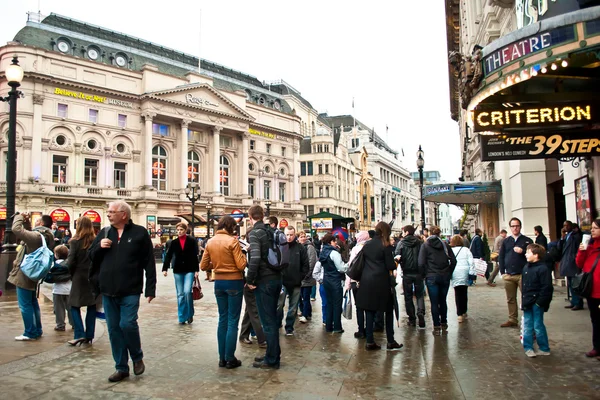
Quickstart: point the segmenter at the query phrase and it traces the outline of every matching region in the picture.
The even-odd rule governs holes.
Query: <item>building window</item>
[[[169,127],[170,126],[162,124],[154,123],[152,125],[152,130],[153,134],[163,136],[169,136]]]
[[[301,176],[305,176],[306,174],[306,162],[301,162]]]
[[[250,140],[249,143],[249,149],[251,150],[255,150],[255,146],[256,144],[255,140]]]
[[[286,184],[282,182],[280,182],[279,185],[279,201],[284,202],[285,202],[285,198]]]
[[[318,164],[318,172],[319,176],[321,174],[323,174],[323,166],[322,164]]]
[[[327,163],[325,166],[325,174],[329,174],[329,166]]]
[[[160,190],[167,190],[167,153],[165,149],[161,146],[155,146],[152,151],[152,184],[155,189]]]
[[[58,106],[57,112],[57,116],[63,118],[67,118],[68,116],[68,105],[59,103]]]
[[[127,163],[115,162],[114,165],[114,187],[118,189],[122,189],[126,188],[126,175]]]
[[[286,147],[283,147],[282,145],[281,150],[281,155],[282,157],[286,157]]]
[[[254,198],[255,196],[255,179],[253,178],[249,178],[248,183],[248,193],[251,198]]]
[[[230,164],[228,158],[222,155],[220,157],[220,191],[222,195],[226,196],[230,195],[229,179],[230,173],[229,168]]]
[[[359,139],[357,138],[355,138],[351,140],[351,147],[354,148],[358,147],[359,145]]]
[[[201,132],[188,129],[188,141],[197,142],[201,142]]]
[[[329,145],[324,145],[324,152],[327,153],[329,152]]]
[[[127,115],[122,114],[118,114],[118,126],[121,128],[126,128],[127,122]]]
[[[306,198],[307,192],[307,185],[306,183],[302,183],[301,188],[301,198]]]
[[[326,186],[325,189],[325,197],[329,198],[330,197],[330,193],[329,186]]]
[[[53,157],[52,182],[54,183],[65,184],[67,183],[67,175],[68,157],[55,155]]]
[[[307,208],[308,212],[307,210],[307,216],[313,215],[314,213],[314,205],[309,205]]]
[[[318,146],[317,144],[317,151],[318,153],[322,153],[323,151],[323,145],[319,144]]]
[[[271,154],[271,144],[267,143],[266,146],[266,152],[269,154]]]
[[[188,182],[194,182],[199,183],[199,175],[200,161],[200,157],[198,153],[194,151],[189,151],[187,157],[188,155]]]
[[[269,180],[265,180],[264,183],[264,194],[263,198],[266,199],[270,199],[270,193],[271,183]]]
[[[90,159],[84,159],[84,185],[93,186],[97,186],[98,166],[98,160]]]
[[[89,109],[88,120],[90,123],[97,124],[98,120],[98,110],[93,109]]]
[[[313,163],[314,162],[311,161],[307,162],[307,175],[311,176],[312,174],[313,176]]]
[[[319,186],[319,198],[320,196],[322,199],[323,196],[324,191],[323,193],[323,187],[321,186]]]
[[[220,136],[219,140],[220,142],[220,147],[228,147],[228,148],[232,147],[232,138],[227,136]]]
[[[314,196],[313,183],[308,183],[308,198],[313,198]]]

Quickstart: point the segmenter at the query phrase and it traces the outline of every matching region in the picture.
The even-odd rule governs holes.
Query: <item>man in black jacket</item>
[[[425,328],[425,321],[424,316],[425,312],[424,291],[424,278],[425,274],[424,270],[419,269],[418,261],[418,257],[422,242],[414,235],[415,229],[412,225],[408,225],[403,228],[403,236],[396,249],[396,256],[401,258],[399,260],[402,270],[402,278],[406,312],[407,312],[410,326],[416,326],[416,322],[417,316],[420,330]],[[417,296],[417,312],[415,316],[415,308],[413,300],[413,295]]]
[[[568,290],[571,292],[571,303],[565,307],[575,311],[583,309],[583,298],[575,294],[572,289],[573,287],[573,279],[580,270],[576,265],[575,261],[582,238],[583,237],[574,230],[574,224],[568,220],[563,223],[563,227],[561,231],[561,237],[557,247],[561,254],[560,267],[560,272],[561,276],[567,277]]]
[[[521,290],[521,281],[523,268],[527,262],[525,255],[527,246],[532,243],[532,239],[520,234],[522,225],[520,219],[513,217],[509,222],[509,226],[511,231],[511,235],[504,239],[500,248],[498,260],[502,277],[504,281],[509,313],[508,321],[502,324],[501,327],[518,327],[517,289]]]
[[[542,227],[538,225],[534,227],[534,233],[536,237],[535,240],[535,244],[539,244],[542,245],[547,251],[548,245],[548,241],[546,236],[544,235]]]
[[[301,287],[304,277],[308,274],[309,266],[307,251],[304,246],[297,242],[296,237],[295,228],[291,226],[285,227],[285,233],[289,247],[289,255],[290,259],[289,264],[283,272],[283,287],[284,289],[279,298],[278,305],[278,317],[281,326],[283,318],[285,301],[286,297],[289,299],[288,310],[286,318],[285,328],[286,336],[293,336],[294,326],[296,319],[301,291]]]
[[[264,212],[261,206],[255,205],[248,210],[248,214],[253,227],[248,236],[250,247],[248,258],[247,285],[250,290],[254,290],[260,319],[266,339],[267,347],[265,357],[256,357],[253,367],[267,369],[279,369],[281,352],[279,342],[277,310],[277,305],[282,286],[281,272],[268,266],[269,235],[263,222]]]
[[[137,322],[140,297],[142,291],[144,270],[146,275],[145,297],[151,302],[155,298],[156,278],[156,268],[151,240],[145,227],[133,223],[131,219],[131,208],[126,202],[119,200],[109,204],[107,213],[111,226],[100,231],[88,251],[92,264],[90,271],[90,280],[95,288],[96,293],[101,293],[113,356],[116,364],[116,371],[108,379],[112,382],[118,382],[129,376],[128,356],[132,358],[135,376],[142,374],[145,369],[138,324]]]

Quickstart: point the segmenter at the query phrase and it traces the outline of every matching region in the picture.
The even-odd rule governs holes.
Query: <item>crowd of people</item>
[[[253,368],[278,369],[281,362],[280,327],[286,336],[293,336],[296,322],[313,323],[313,302],[318,291],[321,297],[323,329],[333,335],[343,334],[342,315],[347,313],[348,298],[353,298],[357,327],[354,337],[363,341],[367,351],[381,350],[382,346],[376,342],[374,332],[386,331],[386,350],[393,351],[403,347],[394,337],[394,318],[400,319],[396,283],[400,269],[408,327],[425,329],[426,293],[429,300],[433,335],[442,335],[449,328],[447,293],[453,287],[456,306],[456,322],[462,323],[468,320],[468,290],[476,281],[476,260],[487,260],[483,234],[478,228],[471,240],[464,233],[443,239],[439,226],[433,226],[417,235],[412,225],[403,226],[401,238],[392,238],[390,224],[379,222],[373,231],[358,231],[350,241],[331,233],[312,238],[290,226],[280,232],[276,216],[265,217],[262,207],[254,204],[248,211],[250,223],[245,242],[235,235],[236,221],[226,214],[218,221],[216,235],[201,244],[190,235],[186,223],[176,224],[177,238],[170,241],[166,250],[162,270],[164,277],[172,269],[176,291],[179,324],[192,324],[194,316],[193,286],[199,285],[199,270],[206,271],[213,282],[219,317],[217,331],[219,367],[234,369],[243,364],[235,355],[237,344],[253,345],[253,336],[265,354],[255,358]],[[76,234],[67,242],[55,244],[51,217],[43,216],[30,228],[28,214],[15,214],[12,229],[21,244],[8,281],[15,285],[25,331],[14,339],[21,341],[37,340],[43,333],[36,289],[39,282],[29,279],[21,269],[24,257],[43,246],[54,249],[55,259],[50,275],[55,281],[53,290],[56,330],[65,330],[65,314],[73,327],[74,337],[68,343],[73,346],[93,343],[98,299],[102,300],[115,368],[108,381],[117,382],[129,377],[129,358],[133,363],[133,372],[137,375],[144,373],[145,366],[137,320],[141,294],[151,303],[156,294],[156,267],[152,243],[145,227],[132,223],[130,206],[124,200],[110,203],[107,214],[111,225],[95,234],[90,220],[85,217],[78,218]],[[550,355],[548,337],[543,320],[553,296],[552,275],[554,263],[560,260],[560,273],[568,278],[571,302],[567,307],[575,311],[583,308],[583,298],[576,295],[580,271],[591,273],[593,289],[586,298],[592,321],[593,348],[585,356],[600,358],[600,269],[596,272],[600,251],[600,220],[594,220],[589,241],[585,240],[570,221],[564,222],[561,240],[549,244],[540,227],[535,227],[536,241],[521,234],[522,223],[517,217],[509,221],[510,235],[503,229],[495,240],[491,257],[497,262],[486,272],[487,284],[494,287],[497,274],[501,273],[508,304],[508,319],[501,327],[519,327],[518,302],[523,312],[523,346],[527,356]],[[84,306],[87,310],[84,324],[80,311]],[[517,303],[518,289],[522,296]]]

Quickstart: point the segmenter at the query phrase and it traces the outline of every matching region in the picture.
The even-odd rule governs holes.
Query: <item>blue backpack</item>
[[[54,263],[54,254],[47,246],[45,239],[42,233],[38,232],[41,236],[42,246],[24,257],[20,266],[21,270],[26,277],[33,281],[39,281],[45,277]]]

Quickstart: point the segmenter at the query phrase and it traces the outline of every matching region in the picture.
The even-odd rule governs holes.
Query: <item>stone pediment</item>
[[[251,115],[231,101],[227,97],[211,86],[206,84],[194,84],[178,87],[173,89],[148,93],[142,98],[162,101],[180,106],[184,105],[197,110],[207,111],[219,115],[246,121],[253,121],[254,119]]]

